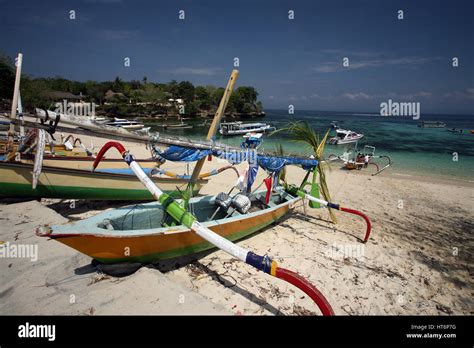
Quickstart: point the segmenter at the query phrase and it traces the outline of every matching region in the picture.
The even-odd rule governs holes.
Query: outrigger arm
[[[289,270],[279,267],[276,261],[272,260],[268,255],[261,256],[239,246],[215,233],[197,221],[196,217],[179,205],[175,200],[165,193],[162,192],[144,172],[133,156],[119,143],[111,141],[105,144],[99,152],[93,164],[93,170],[94,170],[107,150],[112,147],[116,148],[120,153],[125,161],[129,166],[138,178],[174,219],[189,228],[210,243],[234,257],[254,267],[259,270],[288,282],[299,288],[309,296],[316,304],[324,315],[334,315],[333,310],[327,300],[317,288],[298,274]]]
[[[307,193],[303,190],[293,185],[288,185],[287,189],[290,194],[301,197],[320,204],[329,208],[335,209],[362,217],[366,223],[366,231],[363,243],[367,242],[369,238],[371,230],[371,224],[370,220],[367,215],[357,210],[352,209],[343,207],[339,204],[328,202],[322,199],[313,196]]]

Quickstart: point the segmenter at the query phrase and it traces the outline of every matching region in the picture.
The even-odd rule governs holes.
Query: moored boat
[[[260,133],[248,133],[243,136],[244,140],[241,144],[241,148],[252,149],[257,149],[261,146],[262,142],[262,134]]]
[[[36,189],[32,189],[32,179],[33,165],[14,162],[0,162],[0,197],[39,198],[89,199],[124,200],[153,200],[152,196],[133,174],[124,174],[119,170],[104,172],[93,172],[89,170],[71,169],[43,166],[38,181]],[[177,194],[176,190],[187,186],[189,180],[178,178],[159,178],[151,178],[167,192]],[[208,181],[199,179],[194,187],[195,194]]]
[[[364,135],[348,130],[340,129],[339,127],[336,132],[336,136],[330,139],[329,138],[329,143],[333,145],[338,145],[352,143],[356,142],[361,139]]]
[[[441,121],[421,121],[418,125],[418,127],[423,128],[444,128],[446,127],[446,123]]]
[[[449,129],[446,130],[452,133],[457,133],[462,134],[464,132],[463,129],[459,128],[454,128],[456,127]]]
[[[141,129],[145,127],[144,124],[138,121],[134,120],[130,120],[118,118],[115,117],[113,121],[105,123],[105,125],[114,126],[129,130],[137,130]]]
[[[275,128],[265,123],[244,123],[240,121],[235,122],[224,122],[220,124],[219,134],[229,136],[234,135],[243,135],[250,132],[257,133],[263,133],[275,130]]]
[[[65,225],[53,226],[42,230],[42,234],[77,250],[103,263],[130,262],[138,262],[145,263],[187,255],[206,250],[214,247],[184,225],[164,226],[171,221],[163,207],[157,202],[144,204],[124,207],[104,212],[88,219],[75,222]],[[216,196],[208,196],[192,198],[189,202],[190,208],[201,223],[216,233],[232,241],[238,240],[259,231],[286,215],[301,198],[292,196],[285,192],[272,194],[270,201],[265,204],[265,192],[258,192],[252,195],[250,211],[244,214],[232,208],[228,211],[220,209],[214,217],[209,219],[219,207],[216,203]],[[124,256],[124,250],[131,250],[128,254]]]
[[[94,156],[74,155],[69,156],[65,155],[59,155],[45,154],[43,158],[43,164],[44,166],[60,168],[90,170],[94,161]],[[124,169],[128,167],[121,159],[113,158],[105,158],[99,169],[105,168],[110,169]],[[159,166],[160,162],[154,159],[139,159],[137,160],[143,168],[155,168]],[[27,155],[20,154],[20,162],[26,164],[33,164],[34,160],[34,155],[31,154]]]

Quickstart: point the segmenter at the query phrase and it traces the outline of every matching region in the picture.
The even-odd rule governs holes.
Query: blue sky
[[[290,103],[299,109],[379,112],[380,103],[389,99],[396,101],[416,101],[421,103],[422,112],[474,114],[474,2],[454,0],[362,1],[280,1],[276,0],[230,1],[147,1],[143,0],[17,1],[0,0],[0,50],[13,57],[18,52],[24,53],[24,72],[34,76],[59,76],[79,80],[110,80],[118,76],[127,80],[148,77],[149,81],[189,80],[195,84],[225,85],[236,57],[240,60],[238,85],[251,85],[257,88],[265,108],[287,108]],[[459,57],[459,67],[452,67],[452,57]],[[185,20],[178,19],[178,10],[185,10]],[[130,57],[131,67],[124,67],[124,57]],[[349,67],[342,67],[343,57],[349,58]],[[76,20],[69,19],[69,10],[75,10]],[[295,12],[294,20],[287,19],[289,9]],[[404,10],[404,20],[398,20],[398,10]]]

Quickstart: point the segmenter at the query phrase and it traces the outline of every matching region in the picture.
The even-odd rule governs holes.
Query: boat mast
[[[22,63],[22,53],[19,53],[16,62],[16,74],[14,87],[14,91],[11,109],[11,114],[10,116],[11,120],[15,120],[17,115],[18,100],[19,96],[20,88],[21,73]],[[8,133],[8,140],[6,152],[7,153],[6,160],[8,161],[13,159],[15,151],[14,150],[14,142],[15,124],[11,123]]]
[[[238,70],[234,69],[232,72],[225,90],[215,115],[212,123],[209,129],[206,139],[207,141],[211,141],[215,136],[220,122],[224,114],[227,105],[239,74]],[[193,187],[198,178],[204,164],[206,157],[205,157],[196,162],[189,184],[189,191],[192,192]]]

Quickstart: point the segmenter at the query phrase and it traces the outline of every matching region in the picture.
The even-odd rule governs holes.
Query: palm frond
[[[280,142],[276,147],[276,152],[278,155],[279,156],[283,157],[285,154],[285,152],[282,144]],[[286,166],[285,168],[284,166],[279,175],[279,180],[280,180],[286,183]]]
[[[285,131],[290,133],[293,141],[307,144],[312,150],[316,159],[318,160],[318,165],[317,169],[319,174],[319,185],[321,194],[325,200],[331,202],[331,198],[326,179],[326,171],[328,167],[327,164],[323,164],[323,156],[324,146],[327,140],[329,133],[329,129],[321,140],[314,129],[306,122],[290,122],[288,126],[282,128],[272,133],[272,135],[278,132]],[[331,219],[333,223],[337,223],[337,219],[332,209],[328,208]]]
[[[316,151],[316,155],[318,158],[318,159],[322,158],[322,156],[324,149],[325,143],[326,145],[327,140],[330,130],[328,129],[325,135],[319,144],[319,145]]]

